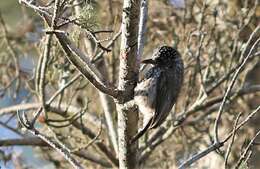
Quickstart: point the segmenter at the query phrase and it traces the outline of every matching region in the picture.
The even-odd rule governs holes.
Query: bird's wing
[[[159,77],[158,78],[156,89],[155,112],[153,117],[153,121],[150,127],[150,128],[154,128],[160,125],[161,125],[168,115],[174,103],[173,100],[173,94],[171,90],[172,86],[170,86],[168,79],[167,81],[167,76],[163,73],[168,73],[163,71],[162,71]]]
[[[156,102],[157,84],[159,79],[160,73],[160,69],[153,67],[147,72],[146,72],[144,77],[140,83],[138,83],[135,89],[135,100],[138,104],[139,110],[144,115],[143,118],[144,122],[143,123],[143,128],[132,138],[130,142],[131,144],[133,143],[141,137],[150,127],[153,121],[154,114],[155,110]]]

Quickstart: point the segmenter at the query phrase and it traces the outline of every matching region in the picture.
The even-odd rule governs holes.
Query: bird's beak
[[[155,60],[151,59],[147,59],[140,62],[143,64],[153,64],[154,65],[155,64]]]

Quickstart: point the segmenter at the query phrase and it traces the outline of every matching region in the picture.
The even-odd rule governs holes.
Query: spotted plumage
[[[183,80],[183,62],[179,53],[176,49],[166,46],[162,46],[157,49],[153,55],[152,59],[148,59],[141,62],[144,64],[152,64],[152,67],[145,73],[144,77],[137,85],[135,89],[135,102],[139,108],[139,112],[143,114],[144,123],[143,121],[144,128],[132,139],[132,142],[136,141],[139,138],[145,133],[147,129],[151,128],[155,128],[159,126],[164,122],[172,108],[175,103],[181,89],[182,84]]]

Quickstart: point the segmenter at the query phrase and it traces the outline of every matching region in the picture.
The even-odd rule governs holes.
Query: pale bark
[[[140,0],[124,0],[123,6],[122,25],[121,51],[120,56],[119,84],[118,89],[122,91],[123,95],[122,99],[117,103],[118,117],[119,156],[119,165],[120,169],[136,168],[137,154],[137,145],[130,145],[129,140],[134,136],[137,131],[138,127],[138,115],[136,111],[135,107],[127,107],[125,103],[133,99],[134,95],[134,88],[136,84],[138,75],[137,50],[138,24],[139,20],[140,8]]]

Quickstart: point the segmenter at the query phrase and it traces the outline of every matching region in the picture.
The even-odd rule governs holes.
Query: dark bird
[[[184,67],[180,54],[177,50],[171,47],[167,46],[163,46],[158,48],[154,54],[153,53],[152,59],[143,60],[141,64],[150,64],[153,66],[145,74],[143,79],[138,83],[135,89],[135,97],[134,99],[137,106],[138,106],[139,112],[143,114],[143,127],[133,138],[130,142],[132,143],[139,139],[148,129],[155,128],[159,126],[164,122],[176,101],[182,87]]]

